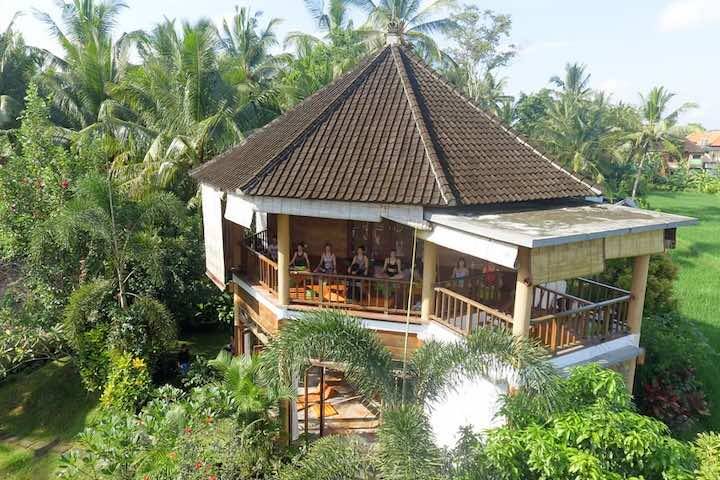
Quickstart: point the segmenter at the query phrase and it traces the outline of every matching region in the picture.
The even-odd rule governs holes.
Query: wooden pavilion
[[[558,165],[497,119],[477,107],[391,35],[388,44],[360,65],[252,135],[247,140],[191,173],[201,186],[208,276],[222,289],[231,288],[235,297],[235,335],[238,353],[258,348],[301,312],[316,308],[342,308],[359,317],[398,356],[402,353],[406,312],[410,310],[410,348],[429,338],[450,340],[487,326],[505,326],[518,336],[532,336],[543,342],[559,368],[597,359],[624,371],[631,389],[636,359],[641,355],[639,341],[649,257],[674,246],[675,228],[694,223],[694,219],[603,203],[599,189]],[[606,259],[633,257],[632,287],[629,292],[593,279],[603,271]],[[325,244],[331,244],[338,262],[335,273],[314,272]],[[364,245],[370,266],[363,276],[347,274],[355,250]],[[311,268],[296,270],[289,264],[297,243],[305,245]],[[381,267],[392,249],[400,260],[403,273],[390,279]],[[461,256],[468,272],[452,274]]]

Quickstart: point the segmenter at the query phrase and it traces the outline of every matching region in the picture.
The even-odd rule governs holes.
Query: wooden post
[[[241,313],[242,305],[242,298],[239,293],[240,287],[236,284],[232,283],[233,287],[234,324],[233,337],[235,353],[236,356],[241,356],[245,354],[244,345],[244,337],[245,327]]]
[[[421,319],[424,323],[429,321],[433,305],[433,300],[434,286],[436,274],[437,256],[437,245],[428,241],[424,241],[423,262],[422,290],[421,307]]]
[[[291,414],[291,405],[290,400],[282,399],[279,403],[280,430],[279,435],[279,445],[282,447],[288,447],[290,444],[292,435]]]
[[[634,257],[631,286],[631,296],[628,308],[628,313],[627,317],[630,334],[641,335],[642,320],[649,266],[650,255],[641,255]],[[636,365],[636,358],[628,361],[625,367],[625,384],[631,394],[633,389]]]
[[[278,265],[278,300],[281,305],[289,305],[289,286],[290,280],[289,276],[290,246],[290,235],[289,216],[285,214],[278,214],[277,219]]]
[[[305,371],[304,384],[304,423],[305,443],[307,447],[309,444],[309,404],[308,400],[309,396],[308,394],[309,386],[308,388],[309,377],[309,373],[310,367]]]
[[[517,336],[528,337],[530,330],[530,322],[532,310],[534,287],[531,274],[531,250],[524,247],[519,247],[518,251],[517,266],[517,275],[515,297],[513,319],[513,334]]]
[[[319,405],[320,412],[319,417],[319,437],[323,437],[324,432],[325,412],[324,398],[325,378],[325,367],[321,366],[320,376]]]

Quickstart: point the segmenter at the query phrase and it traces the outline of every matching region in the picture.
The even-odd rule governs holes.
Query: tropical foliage
[[[715,177],[679,173],[667,180],[667,162],[677,155],[682,128],[678,116],[693,105],[676,106],[674,94],[659,86],[640,96],[637,106],[624,104],[593,88],[589,66],[571,62],[540,91],[510,96],[503,69],[519,51],[510,41],[511,17],[444,0],[306,0],[306,5],[321,33],[318,37],[300,31],[278,38],[279,20],[245,7],[219,22],[164,19],[146,31],[118,33],[117,16],[128,6],[121,0],[66,0],[55,10],[34,15],[50,30],[62,53],[59,57],[27,45],[12,20],[0,37],[0,261],[12,264],[20,279],[0,288],[0,380],[64,355],[70,355],[88,391],[96,392],[105,407],[78,439],[80,448],[66,455],[63,473],[67,478],[283,478],[667,478],[717,478],[718,438],[708,433],[692,444],[670,438],[667,426],[636,412],[615,373],[593,367],[580,368],[567,379],[560,379],[537,346],[497,330],[485,329],[456,344],[428,342],[398,365],[372,332],[338,311],[313,314],[289,323],[259,357],[237,359],[223,353],[208,364],[198,360],[182,383],[184,390],[152,383],[174,347],[178,331],[200,320],[228,321],[232,303],[205,280],[197,188],[187,172],[218,155],[349,70],[384,42],[388,30],[424,58],[476,104],[498,117],[563,166],[601,186],[608,198],[642,197],[650,183],[720,192]],[[638,370],[639,411],[660,418],[677,434],[686,432],[709,407],[692,369],[694,355],[713,355],[673,312],[672,284],[676,271],[666,257],[653,260],[647,311],[653,315],[643,336],[650,366]],[[344,364],[347,379],[365,395],[382,399],[382,426],[373,445],[354,437],[327,437],[307,446],[281,446],[279,419],[293,397],[292,381],[317,359]],[[476,376],[511,381],[519,390],[502,402],[507,425],[480,437],[466,428],[452,452],[434,444],[427,411],[463,382]],[[629,283],[628,266],[618,261],[605,273],[620,285]]]

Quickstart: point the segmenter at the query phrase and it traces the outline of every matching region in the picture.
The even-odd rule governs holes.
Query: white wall
[[[461,427],[470,426],[477,432],[504,425],[504,418],[496,416],[500,405],[500,397],[508,391],[508,384],[501,382],[494,382],[487,379],[476,378],[463,381],[456,389],[445,396],[440,401],[430,404],[426,408],[437,444],[446,447],[454,447],[457,441],[457,435]],[[460,341],[462,337],[453,331],[433,321],[425,325],[425,330],[417,336],[424,341],[433,340],[444,343],[450,343]]]
[[[500,405],[500,397],[507,392],[507,385],[503,384],[498,385],[486,379],[474,379],[463,382],[456,391],[452,392],[440,401],[426,407],[435,438],[435,442],[440,446],[452,448],[456,445],[458,432],[461,427],[470,426],[477,432],[504,425],[504,418],[496,416]]]

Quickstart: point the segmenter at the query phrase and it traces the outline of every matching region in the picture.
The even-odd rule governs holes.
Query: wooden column
[[[279,433],[278,442],[281,447],[288,447],[291,442],[292,433],[291,416],[291,404],[290,400],[284,399],[279,402],[280,429]]]
[[[291,251],[290,246],[290,227],[289,216],[285,214],[277,214],[277,221],[278,262],[278,300],[281,305],[289,305],[289,264]]]
[[[421,320],[428,323],[433,307],[434,284],[436,280],[437,252],[437,245],[428,241],[424,241],[423,262],[422,292],[421,309]]]
[[[244,338],[245,326],[241,312],[242,306],[242,298],[239,293],[240,287],[234,283],[230,283],[233,287],[234,324],[233,337],[235,353],[237,356],[241,356],[245,354],[244,343]]]
[[[631,286],[631,296],[628,308],[628,326],[631,334],[641,335],[642,321],[649,265],[650,255],[641,255],[634,257]],[[636,359],[631,359],[625,367],[625,382],[628,389],[632,394],[633,389],[636,365]]]
[[[641,328],[647,280],[649,268],[649,255],[634,256],[634,262],[632,274],[631,291],[631,297],[628,308],[628,323],[631,334],[640,334]]]
[[[524,247],[519,247],[518,251],[517,266],[517,275],[513,319],[513,334],[517,336],[528,337],[530,330],[530,322],[532,310],[534,287],[531,274],[531,250]]]

